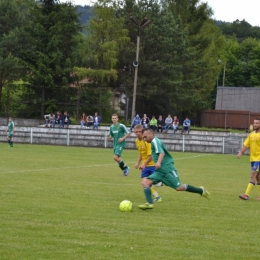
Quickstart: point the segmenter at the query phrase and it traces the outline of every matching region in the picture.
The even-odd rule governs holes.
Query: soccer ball
[[[125,212],[133,211],[132,210],[132,202],[128,200],[124,200],[120,203],[119,207],[120,211]]]

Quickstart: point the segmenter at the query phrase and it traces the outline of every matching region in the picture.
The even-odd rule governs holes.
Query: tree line
[[[91,9],[84,7],[89,16],[80,8],[69,3],[61,3],[57,0],[0,0],[0,115],[5,116],[10,115],[19,117],[40,118],[44,114],[64,109],[77,119],[81,113],[92,114],[97,110],[105,121],[109,121],[111,113],[116,111],[111,102],[117,93],[123,93],[130,103],[128,107],[122,102],[121,107],[130,110],[133,92],[134,72],[133,62],[136,56],[137,38],[140,31],[140,39],[136,111],[141,114],[156,115],[176,114],[181,118],[186,116],[195,117],[200,111],[214,107],[215,92],[218,81],[221,82],[225,67],[225,86],[259,87],[259,72],[260,61],[258,53],[260,49],[259,27],[253,27],[243,20],[232,23],[220,23],[211,19],[212,10],[207,3],[202,3],[198,0],[161,0],[140,1],[128,0],[124,1],[98,0]],[[145,16],[152,23],[141,29],[138,26]],[[137,23],[130,20],[131,15]]]

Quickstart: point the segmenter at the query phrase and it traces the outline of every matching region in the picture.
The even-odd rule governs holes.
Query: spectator
[[[91,128],[89,127],[93,125],[93,118],[90,114],[87,118],[87,128]]]
[[[65,124],[66,125],[68,129],[70,122],[70,117],[68,113],[66,112],[68,111],[65,111],[63,117],[63,128]]]
[[[168,131],[172,126],[172,122],[173,122],[172,118],[170,114],[168,114],[168,116],[165,120],[165,128],[164,133],[167,133]]]
[[[141,121],[141,125],[145,128],[148,128],[150,121],[150,120],[145,113],[144,116]]]
[[[57,124],[60,124],[61,117],[61,113],[62,112],[58,111],[55,116],[55,118],[52,122],[52,126],[51,127],[55,128],[56,123]]]
[[[179,125],[179,118],[178,120],[177,116],[174,116],[172,125],[173,127],[174,132],[175,134],[178,129]]]
[[[97,130],[101,121],[101,117],[99,116],[97,112],[96,112],[93,119],[93,129],[95,129],[96,128]]]
[[[161,132],[162,133],[164,125],[164,121],[162,117],[162,115],[160,115],[157,121],[157,131],[158,133],[160,129]]]
[[[86,123],[87,119],[85,113],[83,113],[81,117],[80,125],[81,127],[82,128],[86,126]]]
[[[150,128],[155,132],[157,129],[157,120],[154,115],[153,117],[152,115],[152,119],[150,121]]]
[[[141,124],[141,120],[138,114],[134,117],[134,118],[131,124],[130,131],[132,131],[132,130],[135,126],[136,125]]]
[[[52,113],[44,115],[45,123],[45,127],[48,127],[48,124],[50,124],[49,128],[50,127],[51,127],[53,119],[54,121],[55,119],[55,115]]]
[[[184,131],[188,131],[188,133],[189,135],[191,122],[188,117],[185,117],[187,118],[183,121],[182,134],[184,134]]]
[[[60,112],[59,124],[59,128],[63,128],[64,126],[64,115]]]

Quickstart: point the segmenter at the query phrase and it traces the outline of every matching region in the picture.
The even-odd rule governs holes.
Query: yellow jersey
[[[252,162],[256,161],[260,161],[260,135],[259,131],[257,134],[254,130],[254,132],[250,133],[244,142],[244,146],[250,148],[250,161]]]
[[[143,140],[138,140],[140,139],[136,138],[135,142],[137,149],[140,154],[142,158],[143,163],[145,160],[146,162],[147,157],[152,155],[151,147],[151,143],[148,143]],[[154,161],[152,160],[146,165],[149,166],[154,166]]]

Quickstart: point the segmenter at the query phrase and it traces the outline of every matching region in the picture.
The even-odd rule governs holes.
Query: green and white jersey
[[[12,133],[14,126],[14,122],[8,122],[8,133]]]
[[[164,157],[161,163],[161,167],[157,170],[164,172],[164,171],[168,172],[171,167],[173,167],[174,163],[173,157],[170,155],[167,149],[164,144],[159,138],[155,137],[154,138],[151,143],[152,145],[151,150],[152,148],[152,158],[155,163],[158,161],[159,154],[164,154]]]
[[[126,142],[124,141],[120,143],[118,143],[118,139],[124,137],[127,133],[128,135],[129,131],[124,124],[119,123],[116,125],[112,124],[110,127],[110,131],[109,135],[113,137],[113,141],[114,147],[125,147]]]

